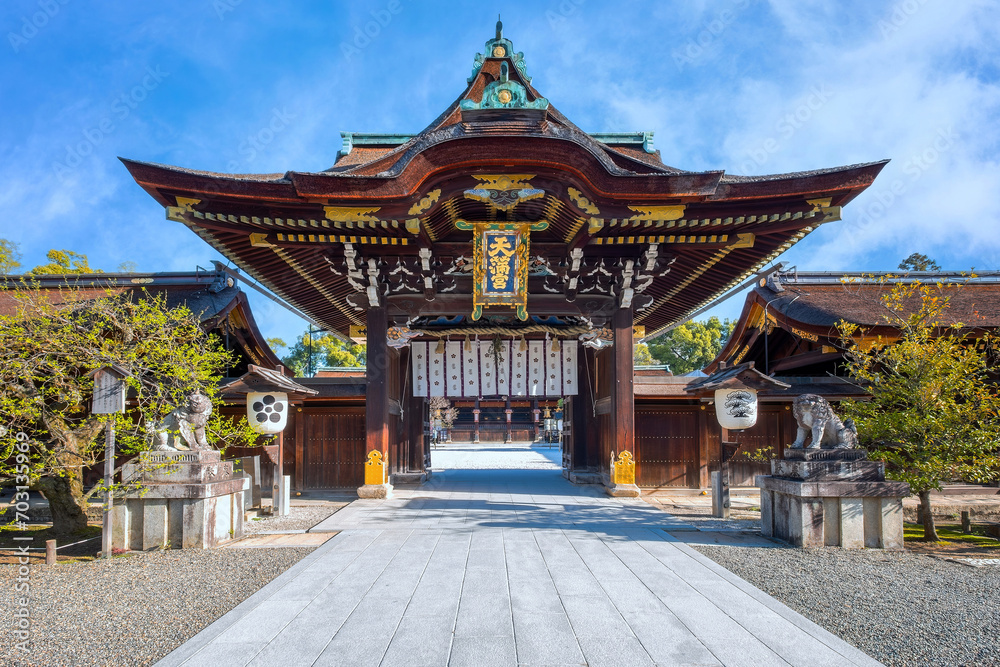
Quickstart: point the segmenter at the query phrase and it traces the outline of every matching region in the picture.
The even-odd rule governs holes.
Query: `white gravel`
[[[308,530],[347,505],[347,502],[326,502],[319,504],[313,504],[302,506],[292,506],[286,516],[265,516],[244,522],[244,532],[249,535],[271,532],[302,530]]]
[[[29,605],[31,623],[30,654],[16,650],[12,633],[17,565],[0,565],[0,627],[0,665],[34,666],[148,665],[157,661],[266,584],[313,550],[305,548],[178,550],[132,554],[114,559],[52,566],[31,565]]]
[[[891,667],[937,665],[1000,666],[1000,567],[973,567],[913,553],[872,550],[765,548],[691,545],[704,554],[813,621]]]

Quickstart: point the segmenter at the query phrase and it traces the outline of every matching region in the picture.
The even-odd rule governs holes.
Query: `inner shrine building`
[[[677,407],[644,413],[643,383],[633,368],[633,341],[657,335],[745,281],[819,226],[839,220],[842,208],[871,184],[886,162],[765,176],[733,176],[721,171],[692,172],[664,164],[649,132],[591,134],[578,128],[533,86],[527,63],[498,25],[456,100],[424,129],[415,135],[346,133],[333,165],[326,171],[228,175],[123,159],[134,179],[166,210],[167,217],[188,227],[242,270],[325,329],[344,338],[364,338],[368,350],[364,378],[307,378],[320,393],[296,411],[285,438],[287,469],[297,487],[358,487],[362,495],[378,497],[391,491],[390,480],[423,480],[430,469],[430,402],[439,396],[458,408],[468,438],[535,438],[538,432],[515,434],[505,421],[537,423],[540,412],[562,409],[564,474],[574,481],[603,482],[612,493],[636,494],[639,486],[703,486],[713,457],[709,419],[688,396],[662,398]],[[668,467],[683,457],[685,468]]]

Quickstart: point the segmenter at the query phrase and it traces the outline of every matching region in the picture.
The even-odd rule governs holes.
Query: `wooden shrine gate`
[[[602,481],[614,495],[638,495],[635,473],[659,484],[694,483],[690,419],[680,413],[671,446],[661,453],[651,436],[646,443],[647,465],[638,449],[632,361],[634,323],[651,337],[689,318],[707,304],[749,278],[817,227],[840,219],[842,208],[870,186],[886,161],[776,175],[732,177],[721,171],[687,171],[663,164],[648,132],[587,134],[574,125],[534,87],[524,57],[498,27],[476,58],[472,75],[456,80],[464,91],[418,135],[346,133],[332,167],[319,173],[282,169],[280,175],[223,174],[123,159],[133,177],[165,210],[167,218],[184,225],[313,322],[344,339],[364,337],[367,345],[363,464],[359,462],[359,417],[319,416],[307,430],[331,439],[314,453],[304,430],[295,446],[303,449],[298,484],[357,484],[363,497],[384,497],[392,491],[388,476],[425,475],[428,459],[424,445],[422,401],[438,395],[457,396],[567,396],[573,437],[565,453],[570,479]],[[499,387],[502,373],[462,375],[467,365],[458,357],[474,337],[551,352],[588,343],[604,349],[561,357],[561,373],[508,366],[506,392]],[[428,374],[410,373],[418,355],[406,343],[423,343]],[[432,355],[443,342],[448,357],[435,370]],[[555,384],[579,384],[578,391],[553,391]],[[343,464],[344,472],[321,472]]]

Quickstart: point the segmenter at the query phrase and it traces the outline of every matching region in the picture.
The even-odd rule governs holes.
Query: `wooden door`
[[[303,420],[303,436],[305,441],[303,447],[304,487],[308,489],[333,488],[355,488],[364,484],[364,470],[366,446],[365,408],[325,408],[312,410],[306,409],[299,415]]]
[[[677,406],[671,407],[649,406],[637,406],[635,420],[637,460],[637,484],[642,487],[674,487],[697,488],[699,484],[700,456],[699,451],[698,406]]]

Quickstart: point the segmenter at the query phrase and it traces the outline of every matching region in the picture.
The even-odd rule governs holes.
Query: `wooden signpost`
[[[125,408],[125,385],[124,378],[128,376],[128,372],[117,366],[99,368],[91,373],[94,379],[94,389],[92,405],[92,414],[108,414],[123,413]],[[105,470],[105,497],[102,533],[102,555],[106,558],[112,558],[112,525],[113,487],[115,463],[115,441],[114,418],[109,418],[106,425]]]

